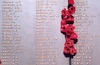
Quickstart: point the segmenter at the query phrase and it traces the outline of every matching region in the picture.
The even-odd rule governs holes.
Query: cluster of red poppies
[[[75,41],[78,37],[78,36],[74,31],[75,27],[73,25],[74,21],[74,17],[73,14],[75,13],[75,9],[76,9],[74,5],[74,0],[68,0],[68,10],[66,10],[66,8],[63,9],[61,13],[62,13],[61,19],[62,17],[61,24],[61,32],[65,34],[66,41],[64,45],[64,53],[67,54],[73,55],[77,53],[76,49],[74,47]]]

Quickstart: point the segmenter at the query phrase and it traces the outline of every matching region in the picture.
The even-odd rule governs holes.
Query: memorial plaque
[[[99,24],[100,18],[100,10],[99,6],[100,0],[74,0],[75,2],[74,6],[76,7],[76,10],[74,14],[73,13],[74,19],[75,32],[77,33],[78,37],[78,41],[75,45],[75,47],[77,50],[77,54],[70,59],[69,57],[65,57],[64,53],[63,55],[63,51],[65,40],[65,36],[61,33],[60,29],[61,23],[61,12],[65,7],[67,10],[68,5],[68,1],[66,0],[0,0],[0,61],[1,65],[99,65],[100,63],[100,59],[99,57],[100,53],[99,48],[100,50],[100,43],[99,45],[100,39],[100,27],[99,29],[100,23]]]

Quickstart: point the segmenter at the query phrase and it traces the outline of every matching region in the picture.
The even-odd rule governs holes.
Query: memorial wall
[[[61,33],[60,29],[61,23],[61,12],[65,7],[67,10],[68,5],[68,1],[66,0],[0,0],[0,55],[1,65],[99,65],[100,63],[100,57],[99,59],[100,53],[100,43],[99,45],[100,39],[100,15],[100,7],[99,9],[100,4],[100,0],[74,0],[75,2],[74,6],[76,7],[76,10],[74,14],[73,13],[74,18],[74,22],[75,30],[73,30],[77,33],[78,37],[78,40],[76,44],[74,44],[75,47],[77,51],[76,55],[72,58],[68,57],[65,57],[63,51],[65,40],[65,35]]]

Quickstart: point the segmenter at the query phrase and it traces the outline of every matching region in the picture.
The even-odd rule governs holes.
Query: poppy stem
[[[69,57],[69,65],[71,65],[71,57]]]

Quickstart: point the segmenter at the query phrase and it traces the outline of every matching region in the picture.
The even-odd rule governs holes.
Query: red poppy
[[[68,16],[72,16],[71,15],[69,11],[68,9],[66,12],[66,19]]]
[[[65,29],[62,25],[60,31],[63,32],[65,32]]]
[[[75,27],[71,24],[67,25],[65,25],[65,31],[67,35],[71,35],[72,32],[73,34]]]
[[[74,17],[72,16],[70,16],[66,18],[66,22],[74,22]]]
[[[61,21],[61,26],[62,26],[66,25],[66,21],[67,20],[63,19]]]
[[[69,43],[68,45],[66,41],[64,45],[66,46],[64,47],[68,49],[69,47]]]
[[[65,28],[66,22],[63,18],[61,22],[61,27],[60,31],[63,32],[65,32]]]
[[[66,8],[64,8],[61,13],[62,13],[63,16],[66,16],[66,10],[67,12]]]
[[[66,31],[73,32],[74,32],[75,27],[71,24],[69,24],[66,29],[68,30]]]
[[[64,53],[68,54],[69,52],[69,50],[64,47]]]
[[[74,46],[74,41],[68,38],[66,38],[65,48],[66,47],[70,47]]]
[[[75,48],[70,48],[70,54],[73,55],[77,53],[77,52]]]
[[[68,3],[73,5],[74,4],[74,0],[68,0]]]
[[[74,14],[76,9],[74,6],[71,6],[68,10],[70,14]]]
[[[78,36],[75,32],[70,35],[70,39],[77,39],[78,37]]]
[[[65,9],[66,8],[64,8],[61,13],[62,13],[62,15],[63,19],[69,17],[67,16],[71,16],[70,11]]]

